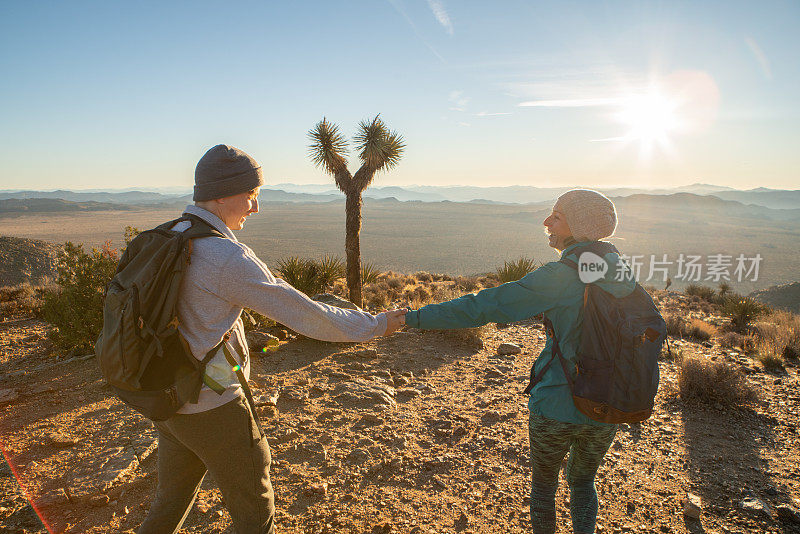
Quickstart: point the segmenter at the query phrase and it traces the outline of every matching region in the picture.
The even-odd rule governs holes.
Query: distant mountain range
[[[522,186],[487,187],[463,186],[372,186],[364,192],[364,198],[381,199],[395,199],[399,201],[436,202],[459,202],[517,204],[548,204],[571,187],[544,187]],[[800,209],[800,190],[782,190],[763,188],[740,190],[722,186],[698,183],[670,189],[614,188],[600,189],[606,195],[617,198],[638,195],[659,196],[689,193],[775,209]],[[191,203],[191,194],[188,188],[179,193],[167,193],[151,191],[71,191],[67,190],[47,191],[0,191],[0,199],[58,199],[75,202],[95,202],[138,205],[173,204]],[[262,189],[261,202],[330,202],[343,200],[343,195],[331,184],[302,184],[281,183],[267,185]]]

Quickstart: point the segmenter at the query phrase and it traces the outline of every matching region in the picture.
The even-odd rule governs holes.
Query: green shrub
[[[702,285],[696,284],[690,284],[685,287],[684,293],[689,296],[696,296],[700,298],[709,302],[714,302],[716,298],[716,293],[714,289],[710,287]]]
[[[279,261],[276,270],[280,277],[293,287],[309,296],[322,292],[324,288],[320,274],[320,268],[318,263],[313,260],[293,256]]]
[[[57,276],[57,289],[46,291],[42,311],[43,318],[57,328],[51,334],[52,340],[56,345],[74,352],[91,350],[102,328],[104,293],[115,272],[118,260],[117,251],[107,242],[101,249],[93,248],[90,253],[83,250],[82,246],[67,242],[58,257]]]
[[[518,259],[510,262],[508,261],[504,262],[504,266],[497,270],[497,276],[502,283],[518,280],[533,271],[537,268],[536,262],[532,258],[522,257]]]
[[[767,310],[761,303],[749,297],[743,297],[739,295],[732,295],[724,300],[722,307],[723,314],[730,318],[732,328],[737,331],[744,331],[754,319],[764,314]]]
[[[362,285],[371,284],[377,282],[381,273],[378,269],[374,264],[370,262],[366,262],[361,264],[361,273]]]

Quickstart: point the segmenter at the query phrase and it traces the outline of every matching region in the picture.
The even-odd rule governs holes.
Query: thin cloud
[[[437,0],[427,0],[428,5],[439,23],[443,26],[446,32],[451,36],[453,36],[454,32],[453,26],[447,13],[441,1]]]
[[[390,4],[406,21],[412,29],[419,40],[430,50],[432,54],[444,64],[447,63],[444,58],[440,55],[434,47],[428,43],[426,39],[422,36],[414,23],[406,12],[402,0],[387,0]]]
[[[463,112],[466,106],[470,99],[464,95],[462,91],[451,91],[448,98],[452,105],[449,109],[452,111],[456,111]]]
[[[470,127],[471,125],[470,123],[464,122],[458,122],[458,125],[464,127]]]
[[[477,113],[476,112],[475,116],[481,117],[494,116],[509,115],[512,113],[508,112],[490,112],[482,111]]]
[[[609,138],[590,139],[589,142],[618,142],[627,141],[626,137],[607,137]]]
[[[772,80],[772,75],[770,63],[767,57],[754,39],[746,36],[745,41],[759,64],[767,79]]]
[[[578,99],[566,99],[540,100],[528,101],[519,103],[518,106],[523,107],[586,107],[609,106],[615,106],[620,104],[624,100],[620,98],[580,98]]]

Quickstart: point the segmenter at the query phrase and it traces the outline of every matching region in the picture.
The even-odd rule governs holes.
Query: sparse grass
[[[698,284],[688,284],[684,290],[684,293],[689,296],[696,296],[706,301],[711,302],[715,302],[717,297],[716,293],[714,289],[710,287]]]
[[[791,360],[796,359],[800,350],[800,317],[788,311],[777,310],[763,315],[761,320],[755,323],[752,328],[755,332],[757,359],[769,370],[774,371],[783,369],[787,359]]]
[[[11,286],[6,286],[0,287],[0,321],[10,317],[29,316],[40,316],[42,307],[44,303],[43,296],[49,291],[54,289],[52,284],[47,284],[34,286],[28,282]]]
[[[727,407],[742,406],[757,400],[757,393],[739,370],[731,365],[721,362],[713,362],[693,357],[681,357],[678,377],[678,388],[681,399],[687,402],[695,402],[712,405],[719,404]]]
[[[725,299],[722,305],[722,313],[731,319],[731,329],[740,332],[745,331],[752,321],[767,312],[767,308],[757,301],[751,298],[738,295],[731,295]]]
[[[681,316],[676,314],[672,314],[665,317],[668,335],[698,341],[709,341],[717,332],[717,328],[710,324],[696,318],[692,318],[688,321]]]
[[[531,258],[525,257],[521,257],[516,260],[504,262],[504,266],[497,270],[497,276],[502,283],[518,280],[533,271],[537,268],[536,262]]]
[[[717,338],[721,347],[729,349],[737,349],[746,354],[754,352],[756,350],[757,340],[755,336],[742,334],[735,332],[726,332]]]

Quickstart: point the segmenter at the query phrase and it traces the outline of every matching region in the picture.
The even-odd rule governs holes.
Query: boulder
[[[702,512],[702,501],[699,496],[688,492],[682,501],[683,507],[683,514],[687,517],[694,519],[699,519]]]

